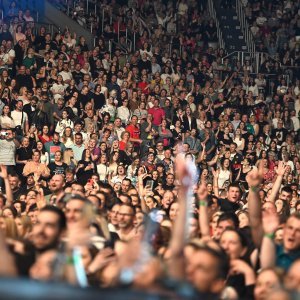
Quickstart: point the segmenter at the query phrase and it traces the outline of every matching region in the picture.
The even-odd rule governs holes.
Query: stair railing
[[[243,5],[241,0],[236,0],[236,8],[238,19],[240,23],[241,27],[241,31],[243,32],[245,39],[247,48],[249,52],[255,54],[255,52],[256,52],[254,39],[247,20]]]
[[[217,33],[219,45],[219,47],[224,49],[225,48],[225,44],[223,39],[222,32],[220,28],[220,24],[218,19],[216,15],[216,9],[215,11],[213,0],[208,0],[208,9],[210,17],[213,18],[214,21],[217,29]]]

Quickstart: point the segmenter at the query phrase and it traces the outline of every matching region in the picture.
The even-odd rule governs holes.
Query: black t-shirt
[[[220,207],[221,211],[226,212],[236,212],[240,207],[238,203],[236,203],[229,201],[226,197],[226,199],[219,198],[218,201],[218,203]]]
[[[48,167],[50,171],[50,175],[52,176],[58,174],[65,174],[65,170],[68,168],[67,164],[63,163],[62,165],[58,165],[54,162],[51,162],[48,166]]]

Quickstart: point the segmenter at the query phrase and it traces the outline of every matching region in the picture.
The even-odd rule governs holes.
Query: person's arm
[[[215,172],[213,168],[212,170],[213,178],[213,187],[214,195],[217,197],[219,197],[219,191],[218,182],[219,172],[221,171],[217,170]]]
[[[173,231],[169,247],[170,254],[170,258],[167,262],[168,266],[168,272],[171,277],[177,279],[181,279],[181,280],[185,278],[184,265],[184,259],[183,250],[185,245],[186,233],[187,214],[186,211],[188,209],[187,204],[187,196],[189,185],[187,182],[191,182],[191,175],[189,172],[188,167],[184,159],[182,158],[176,160],[176,172],[178,180],[183,183],[180,188],[178,192],[179,208],[179,213],[174,224]]]
[[[275,244],[273,240],[274,234],[279,224],[279,219],[278,215],[276,211],[268,210],[267,210],[263,212],[263,219],[262,223],[264,232],[264,234],[262,242],[260,254],[260,258],[261,268],[263,269],[273,267],[275,267],[276,263],[276,251]]]
[[[13,195],[10,183],[9,182],[7,168],[5,165],[0,165],[0,176],[3,180],[5,185],[6,199],[6,206],[11,206],[13,203]]]
[[[275,202],[277,196],[280,189],[284,174],[285,174],[287,167],[287,165],[282,161],[281,160],[278,164],[277,168],[275,168],[275,171],[277,175],[277,177],[273,185],[270,196],[268,197],[268,201]]]
[[[261,203],[258,192],[259,192],[259,187],[263,180],[263,165],[261,162],[258,169],[254,168],[248,174],[246,178],[249,188],[248,202],[248,206],[250,225],[251,230],[252,238],[256,246],[260,247],[263,235],[262,224],[261,217],[262,219]]]
[[[208,209],[207,194],[208,196],[207,188],[205,183],[201,183],[201,184],[197,192],[198,199],[199,203],[199,209],[198,220],[200,228],[201,238],[206,237],[210,237],[210,231],[209,218]]]
[[[13,277],[17,276],[17,270],[14,259],[7,246],[7,244],[3,235],[2,231],[0,231],[0,255],[1,259],[0,270],[0,276],[9,277]]]

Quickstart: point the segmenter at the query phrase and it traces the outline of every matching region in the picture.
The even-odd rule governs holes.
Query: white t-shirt
[[[14,110],[14,111],[11,112],[11,116],[14,122],[15,126],[21,126],[22,129],[24,129],[25,124],[28,120],[28,118],[27,113]],[[22,113],[23,115],[23,121],[22,118]],[[22,125],[21,123],[22,120]]]

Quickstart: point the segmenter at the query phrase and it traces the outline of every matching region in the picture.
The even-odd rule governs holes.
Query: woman
[[[48,125],[44,125],[42,129],[41,135],[38,135],[39,140],[44,144],[50,141],[52,141],[52,137],[49,133],[49,127]]]
[[[237,150],[239,152],[243,152],[245,147],[245,140],[242,136],[241,129],[239,128],[237,128],[235,132],[233,142],[236,143],[237,147],[236,151]]]
[[[192,115],[191,107],[187,106],[185,111],[185,115],[183,117],[183,126],[184,132],[189,131],[191,131],[193,129],[197,129],[197,124],[196,120]]]
[[[72,129],[74,128],[74,124],[72,120],[69,117],[68,111],[64,109],[62,113],[62,119],[57,123],[55,131],[56,132],[60,134],[60,136],[63,136],[64,132],[67,127],[70,127]]]
[[[240,299],[244,299],[252,290],[252,286],[255,282],[255,270],[257,262],[258,252],[254,247],[249,245],[247,238],[244,233],[238,230],[232,229],[226,229],[222,234],[220,238],[220,246],[226,253],[230,259],[231,267],[231,271],[229,276],[227,280],[227,285],[233,287],[238,294]]]
[[[18,232],[18,236],[22,238],[28,238],[32,230],[32,226],[33,228],[31,221],[29,217],[25,215],[24,215],[16,218],[15,221],[17,228]]]
[[[122,106],[118,107],[117,110],[117,117],[120,118],[123,124],[126,125],[128,124],[131,116],[131,113],[128,107],[129,100],[126,97],[122,102]]]
[[[144,118],[147,118],[148,113],[146,109],[146,103],[142,101],[139,105],[137,109],[134,110],[133,115],[135,115],[139,118],[137,119],[140,120]]]
[[[16,44],[20,41],[24,41],[26,40],[26,36],[25,35],[22,31],[22,26],[20,25],[19,24],[16,28],[14,36],[15,45]]]
[[[62,136],[60,139],[60,141],[64,144],[66,148],[71,148],[74,144],[74,138],[72,129],[70,127],[66,127]]]
[[[232,173],[230,170],[230,160],[225,158],[221,163],[221,166],[219,170],[218,171],[218,186],[219,190],[223,190],[226,189],[226,185],[228,186],[232,181]]]
[[[115,151],[111,153],[110,158],[108,170],[110,178],[111,177],[115,176],[117,173],[117,169],[119,162],[119,158],[120,160],[119,152],[117,151]]]
[[[50,90],[51,90],[52,93],[54,98],[54,100],[56,103],[58,99],[64,97],[67,86],[66,84],[65,86],[62,75],[58,75],[57,77],[57,81],[53,83],[53,84]]]
[[[101,85],[99,84],[97,84],[94,89],[94,91],[95,91],[93,96],[94,102],[94,109],[97,110],[101,109],[105,104],[106,103],[105,99],[105,95],[102,93],[101,89]]]
[[[182,127],[183,127],[181,122],[180,120],[176,120],[175,124],[176,125],[172,127],[172,126],[170,127],[171,129],[173,143],[171,144],[173,145],[178,141],[182,141],[183,139]]]
[[[130,137],[130,133],[127,131],[123,131],[121,134],[121,141],[119,141],[119,150],[121,151],[125,151],[126,148],[128,143],[129,143]]]
[[[110,182],[110,184],[114,184],[118,182],[122,182],[123,179],[126,178],[126,169],[124,165],[122,164],[120,164],[117,169],[117,175],[113,177],[112,178]]]
[[[17,149],[16,156],[16,171],[19,176],[22,176],[24,167],[27,162],[32,159],[32,148],[30,147],[30,143],[29,138],[25,137],[22,140],[22,142],[21,147]]]
[[[101,154],[99,161],[99,164],[97,164],[97,172],[101,181],[103,182],[107,182],[108,180],[109,170],[107,164],[107,155],[105,154]]]
[[[75,169],[77,165],[77,163],[75,159],[74,158],[74,153],[72,149],[70,148],[66,148],[66,149],[63,154],[63,162],[69,167],[67,168],[74,169]]]
[[[140,159],[138,156],[134,158],[132,164],[128,166],[127,171],[127,177],[132,180],[135,176],[136,177],[138,169],[140,163]]]
[[[76,171],[76,175],[78,183],[79,183],[84,186],[85,186],[87,182],[95,172],[96,170],[95,163],[93,162],[91,150],[90,149],[86,149],[83,151],[82,158],[78,163]]]
[[[37,104],[36,109],[33,114],[32,117],[30,124],[34,124],[38,131],[39,132],[41,132],[43,128],[44,124],[49,124],[49,119],[47,113],[45,113],[44,108],[44,101],[39,101]]]
[[[2,114],[0,117],[0,124],[1,128],[9,129],[14,128],[15,128],[15,124],[14,121],[11,116],[10,109],[8,105],[6,105],[3,107]]]
[[[170,142],[170,138],[174,137],[173,136],[172,132],[168,129],[167,125],[167,121],[166,120],[162,120],[162,122],[160,126],[158,128],[158,141],[162,141],[164,146],[165,147],[169,146]]]
[[[4,237],[8,239],[8,238],[13,239],[17,239],[18,237],[18,232],[17,227],[13,218],[0,217],[0,230],[1,230]]]
[[[23,176],[28,176],[28,175],[33,173],[36,178],[39,179],[40,177],[44,178],[48,178],[50,175],[50,171],[44,163],[43,165],[40,161],[41,155],[39,151],[37,150],[35,150],[34,152],[33,150],[32,161],[28,161],[25,165],[23,171]]]
[[[67,164],[63,162],[62,152],[60,151],[56,151],[54,155],[54,161],[49,163],[48,166],[48,167],[50,171],[50,175],[52,178],[52,176],[57,174],[61,174],[65,175],[65,172],[68,167],[68,165]]]
[[[248,184],[246,180],[247,174],[252,170],[252,166],[250,166],[250,163],[248,159],[246,158],[240,163],[242,164],[242,168],[240,170],[239,174],[236,179],[236,181],[240,181],[245,190],[248,190]]]
[[[34,49],[32,48],[28,48],[27,53],[27,54],[24,58],[22,63],[26,68],[27,69],[33,70],[37,69],[37,65],[36,60],[34,56]]]
[[[222,138],[220,138],[219,142],[221,145],[225,145],[226,148],[230,148],[229,147],[232,142],[232,138],[230,136],[230,130],[228,126],[227,125],[224,129],[224,133]]]
[[[43,164],[48,165],[49,161],[49,156],[48,152],[46,152],[44,145],[41,141],[38,141],[36,144],[36,150],[39,151],[41,156],[40,161]]]

